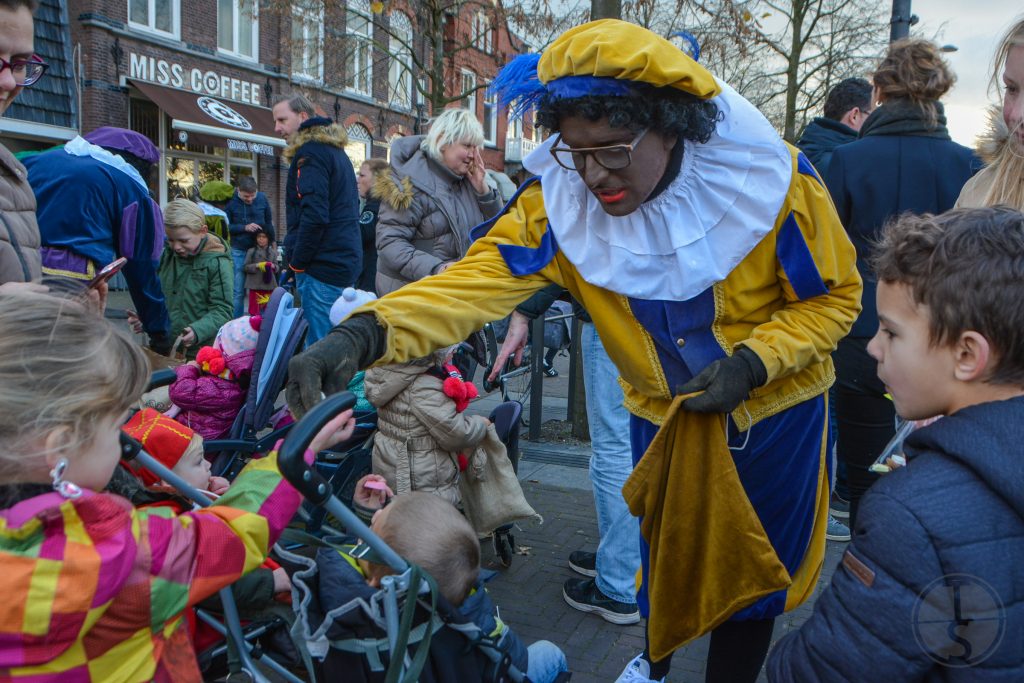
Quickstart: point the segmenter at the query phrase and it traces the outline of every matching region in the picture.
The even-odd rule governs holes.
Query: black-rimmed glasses
[[[36,55],[26,59],[17,59],[10,61],[0,58],[0,74],[6,69],[10,69],[15,80],[16,85],[21,86],[30,86],[37,82],[44,74],[49,65]]]
[[[574,148],[561,146],[562,139],[560,134],[550,151],[556,162],[563,168],[573,171],[584,171],[587,157],[592,157],[599,165],[608,170],[618,170],[628,167],[631,162],[631,155],[649,129],[644,128],[631,143],[587,148]]]

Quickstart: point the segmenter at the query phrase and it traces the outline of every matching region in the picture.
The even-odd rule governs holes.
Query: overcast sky
[[[993,53],[1001,36],[1017,18],[1024,15],[1024,4],[1018,0],[912,0],[912,12],[921,18],[920,28],[929,35],[942,28],[941,44],[954,44],[960,50],[947,56],[957,78],[957,83],[945,99],[948,125],[952,137],[962,144],[973,146],[975,136],[985,127],[985,109],[993,96],[988,91]]]

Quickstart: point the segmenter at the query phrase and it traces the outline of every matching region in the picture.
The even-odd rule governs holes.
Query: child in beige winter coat
[[[379,411],[378,431],[374,442],[373,472],[384,476],[396,494],[416,490],[432,492],[455,504],[460,504],[459,476],[472,452],[485,438],[490,421],[484,416],[464,414],[464,409],[476,392],[471,383],[464,383],[452,366],[448,365],[454,346],[409,363],[371,368],[365,374],[365,390],[367,398]]]

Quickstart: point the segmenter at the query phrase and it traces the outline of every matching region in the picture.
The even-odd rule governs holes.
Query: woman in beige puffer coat
[[[416,490],[432,492],[456,505],[460,503],[458,453],[464,453],[468,458],[485,437],[490,421],[485,417],[457,411],[455,401],[443,392],[443,379],[431,373],[431,369],[442,365],[451,354],[452,347],[409,363],[371,368],[365,374],[364,386],[367,399],[378,409],[379,418],[372,459],[373,472],[384,476],[396,494]]]

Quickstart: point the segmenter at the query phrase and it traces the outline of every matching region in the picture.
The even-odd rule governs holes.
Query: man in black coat
[[[285,241],[290,267],[296,274],[296,283],[309,326],[307,345],[314,344],[330,330],[329,309],[345,288],[354,285],[362,270],[362,247],[359,223],[359,205],[354,169],[344,149],[348,139],[344,129],[329,118],[317,116],[313,105],[300,94],[279,101],[274,107],[275,131],[290,142],[283,156],[291,162],[286,189],[286,212],[288,235]]]
[[[831,90],[827,97],[822,117],[817,117],[806,127],[797,144],[800,149],[822,176],[826,175],[833,151],[837,146],[856,140],[861,127],[873,109],[871,84],[863,78],[846,78]]]
[[[235,317],[240,317],[244,312],[243,300],[245,293],[244,283],[245,275],[243,268],[246,254],[255,244],[255,236],[260,232],[264,232],[276,239],[270,204],[265,194],[259,191],[255,180],[249,174],[238,178],[235,195],[229,200],[225,208],[228,218],[230,237],[230,245],[235,273],[233,299]]]

